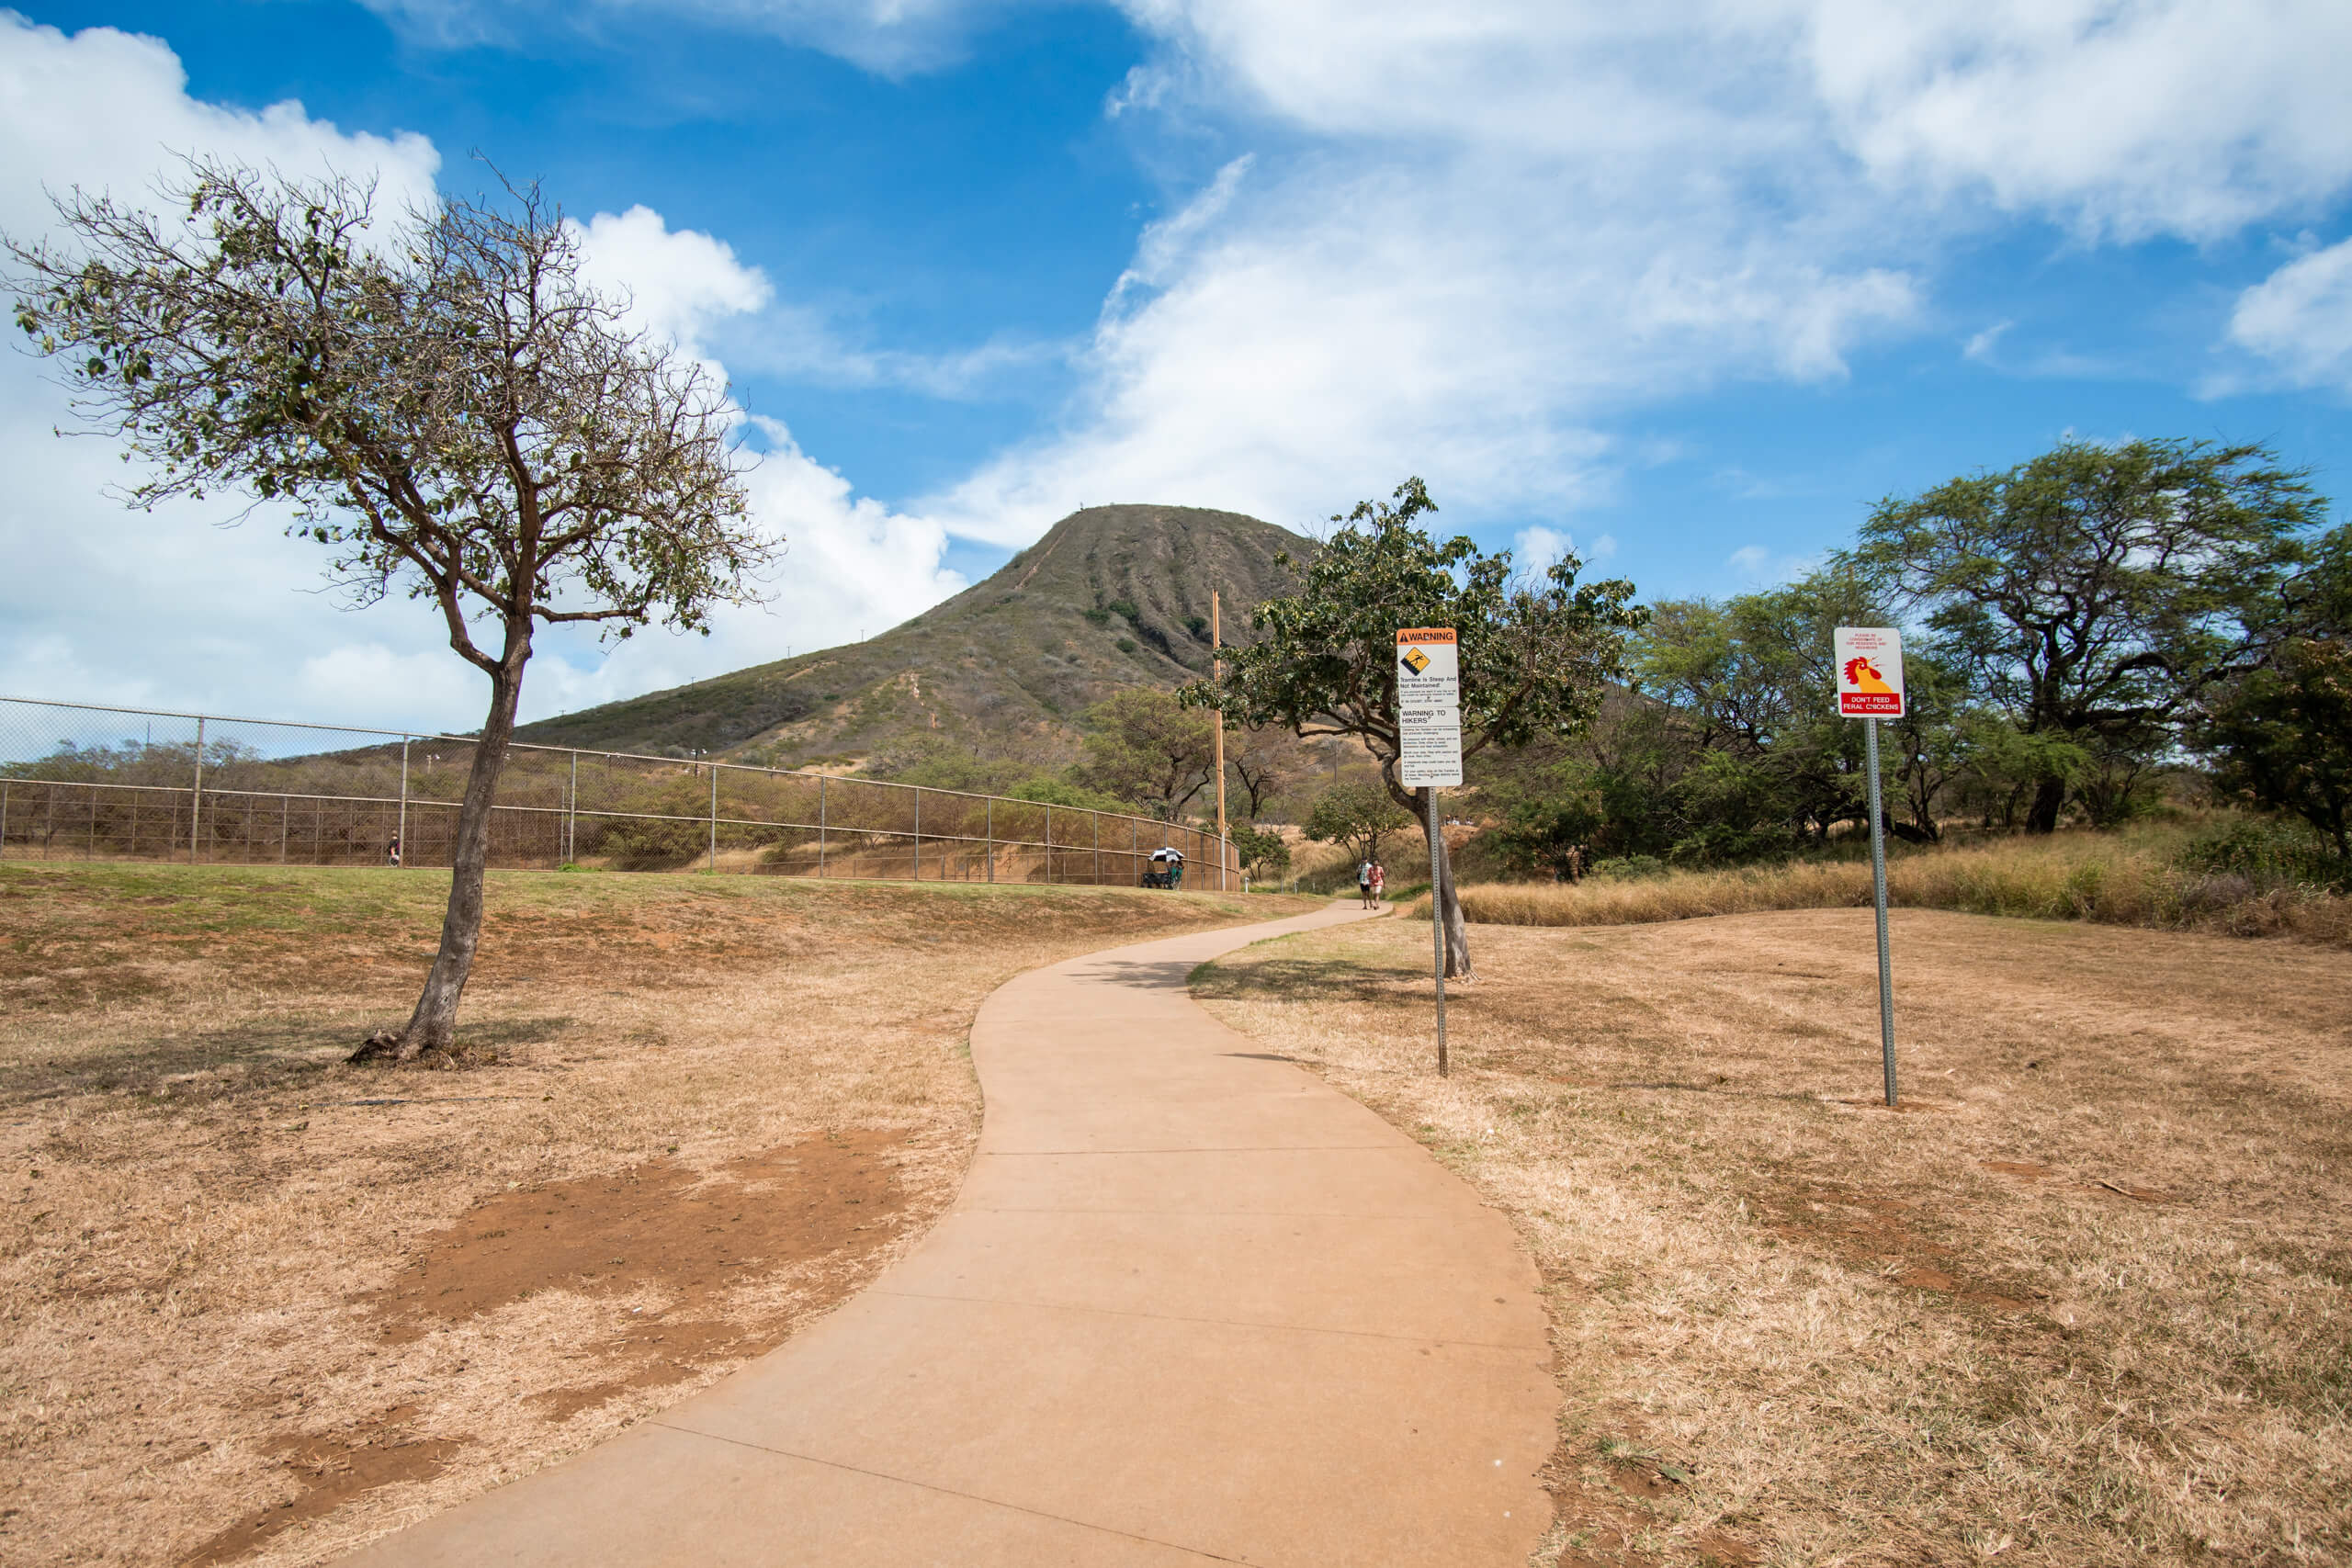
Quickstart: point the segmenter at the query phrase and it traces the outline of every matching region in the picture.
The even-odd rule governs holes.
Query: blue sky
[[[549,639],[526,687],[529,712],[550,713],[854,637],[934,603],[1080,503],[1139,500],[1232,507],[1297,527],[1420,472],[1455,527],[1540,556],[1567,542],[1650,595],[1733,592],[1785,576],[1845,540],[1873,498],[2023,459],[2066,434],[2268,441],[2341,497],[2352,372],[2352,10],[2335,0],[1724,0],[1640,10],[1591,3],[1161,0],[1027,6],[1006,0],[234,1],[43,6],[0,14],[0,228],[42,231],[41,185],[138,189],[175,150],[381,171],[388,189],[417,198],[479,185],[474,152],[545,184],[583,224],[598,276],[632,291],[646,323],[724,369],[767,457],[754,484],[758,514],[793,542],[767,610],[726,617],[708,641]],[[345,612],[315,592],[317,561],[259,519],[223,532],[224,507],[130,515],[101,494],[119,469],[97,441],[53,439],[62,402],[21,357],[0,368],[0,456],[19,479],[0,501],[0,691],[404,725],[470,727],[481,694],[413,605]]]

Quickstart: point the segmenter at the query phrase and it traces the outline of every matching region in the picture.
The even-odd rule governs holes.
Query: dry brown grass
[[[1398,919],[1268,942],[1200,972],[1195,990],[1226,1021],[1314,1068],[1418,1135],[1519,1224],[1548,1281],[1566,1411],[1554,1477],[1560,1518],[1543,1561],[1565,1563],[2342,1562],[2352,1559],[2352,981],[2339,953],[2296,944],[1897,910],[1894,920],[1905,1115],[1873,1107],[1879,1078],[1871,918],[1857,909],[1576,931],[1480,928],[1480,983],[1451,993],[1454,1076],[1432,1075],[1426,928]]]
[[[2255,889],[2245,877],[2185,871],[2177,864],[2170,835],[2126,838],[2085,833],[1895,854],[1889,863],[1890,902],[1897,906],[2047,919],[2083,919],[2109,924],[2286,937],[2352,946],[2352,898],[2312,888]],[[1462,897],[1468,919],[1497,924],[1552,926],[1614,925],[1774,910],[1868,907],[1872,898],[1870,865],[1863,861],[1673,873],[1642,880],[1589,880],[1579,885],[1491,885],[1463,887]]]
[[[978,1099],[964,1046],[973,1009],[990,987],[1024,968],[1123,940],[1294,912],[1299,901],[1088,889],[812,886],[771,879],[500,874],[464,1028],[503,1060],[464,1074],[348,1068],[339,1059],[369,1028],[403,1018],[432,951],[447,882],[427,872],[68,867],[0,872],[0,1562],[310,1563],[587,1445],[707,1382],[869,1279],[949,1201],[978,1123]]]

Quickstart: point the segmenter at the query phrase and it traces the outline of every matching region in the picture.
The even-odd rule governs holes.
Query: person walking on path
[[[1374,863],[1369,857],[1359,864],[1358,876],[1360,902],[1363,908],[1369,909],[1374,908],[1373,882]]]
[[[1375,860],[1371,864],[1370,890],[1371,897],[1370,907],[1376,910],[1380,906],[1385,895],[1385,867]]]

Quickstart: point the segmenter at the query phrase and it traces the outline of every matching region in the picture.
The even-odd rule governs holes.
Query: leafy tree
[[[1215,778],[1214,719],[1183,705],[1171,694],[1156,688],[1136,687],[1121,691],[1090,707],[1085,717],[1092,731],[1084,738],[1085,758],[1076,771],[1077,782],[1134,804],[1164,820],[1172,820]]]
[[[1286,739],[1275,731],[1228,728],[1226,760],[1239,784],[1244,799],[1243,818],[1253,821],[1262,815],[1268,803],[1284,791],[1296,776],[1295,759]]]
[[[1300,592],[1263,602],[1252,615],[1259,640],[1227,652],[1224,679],[1185,687],[1186,702],[1221,708],[1231,721],[1249,726],[1280,725],[1301,736],[1355,736],[1377,760],[1387,794],[1427,824],[1426,792],[1408,791],[1398,781],[1396,633],[1400,627],[1451,626],[1458,632],[1464,757],[1539,736],[1572,734],[1590,720],[1609,682],[1622,671],[1623,634],[1641,626],[1645,613],[1632,604],[1633,584],[1617,580],[1578,585],[1579,561],[1566,557],[1534,582],[1514,582],[1510,553],[1484,554],[1465,536],[1437,544],[1414,520],[1436,509],[1419,478],[1397,486],[1389,502],[1367,500],[1331,522],[1340,525],[1311,562],[1277,561],[1300,575]],[[1466,931],[1442,834],[1431,843],[1450,975],[1472,975]]]
[[[541,624],[600,623],[616,637],[652,621],[702,630],[710,605],[749,598],[745,582],[775,548],[749,525],[724,391],[695,362],[623,328],[619,306],[582,282],[577,237],[534,186],[510,191],[510,205],[458,200],[375,227],[372,188],[340,177],[313,183],[193,159],[162,194],[176,220],[77,190],[54,203],[76,252],[10,241],[18,326],[70,378],[78,413],[152,465],[128,499],[136,506],[225,490],[292,508],[290,534],[324,547],[330,578],[363,605],[397,594],[431,601],[456,653],[486,675],[492,693],[458,824],[451,892],[438,954],[406,1029],[376,1035],[369,1048],[400,1060],[457,1056],[456,1016],[480,934],[487,833],[535,632]]]
[[[1538,799],[1520,801],[1510,808],[1496,836],[1496,846],[1507,866],[1520,873],[1551,875],[1555,880],[1579,881],[1589,867],[1609,825],[1600,793],[1589,777]]]
[[[1861,737],[1833,712],[1832,628],[1840,624],[1873,624],[1882,618],[1851,574],[1817,573],[1791,585],[1716,604],[1708,600],[1661,603],[1634,649],[1631,660],[1636,688],[1667,703],[1701,750],[1680,789],[1690,832],[1668,852],[1677,860],[1710,862],[1787,850],[1801,837],[1823,838],[1832,826],[1865,816],[1866,786],[1860,776]]]
[[[2066,742],[2095,757],[2165,744],[2205,694],[2260,666],[2278,642],[2280,594],[2321,513],[2303,474],[2278,467],[2266,446],[2145,440],[2108,446],[2071,441],[2007,471],[1954,479],[1915,499],[1888,498],[1873,511],[1848,563],[1872,576],[1904,604],[1923,612],[1939,654],[1964,674],[1975,696],[2005,712],[2022,733]],[[2052,831],[2069,792],[2070,779],[2055,770],[2037,778],[2025,823],[2030,832]]]
[[[1293,858],[1288,842],[1280,833],[1247,822],[1233,828],[1231,840],[1243,871],[1254,880],[1279,879],[1287,873]]]
[[[1364,783],[1342,783],[1327,791],[1314,805],[1303,828],[1306,837],[1316,841],[1343,844],[1357,862],[1379,859],[1382,840],[1413,828],[1416,818],[1394,799],[1385,787]]]
[[[2334,529],[2316,553],[2319,560],[2292,593],[2295,633],[2270,667],[2249,673],[2218,701],[2196,737],[2199,747],[2218,758],[2217,783],[2263,807],[2297,814],[2332,841],[2338,858],[2352,859],[2352,525]]]
[[[1646,852],[1686,862],[1712,862],[1783,852],[1804,841],[1820,842],[1839,824],[1867,820],[1863,738],[1858,726],[1834,713],[1833,631],[1838,626],[1882,624],[1890,618],[1867,580],[1835,567],[1777,588],[1718,603],[1706,600],[1661,602],[1630,658],[1637,689],[1667,705],[1670,723],[1698,750],[1673,795],[1688,831],[1673,844]],[[1916,842],[1939,839],[1938,801],[1965,759],[1965,682],[1929,649],[1917,649],[1906,656],[1906,715],[1881,726],[1889,795],[1887,830]]]

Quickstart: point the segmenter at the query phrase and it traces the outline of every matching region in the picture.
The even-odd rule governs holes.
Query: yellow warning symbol
[[[1400,660],[1413,674],[1418,675],[1425,671],[1431,660],[1419,647],[1409,649]]]

